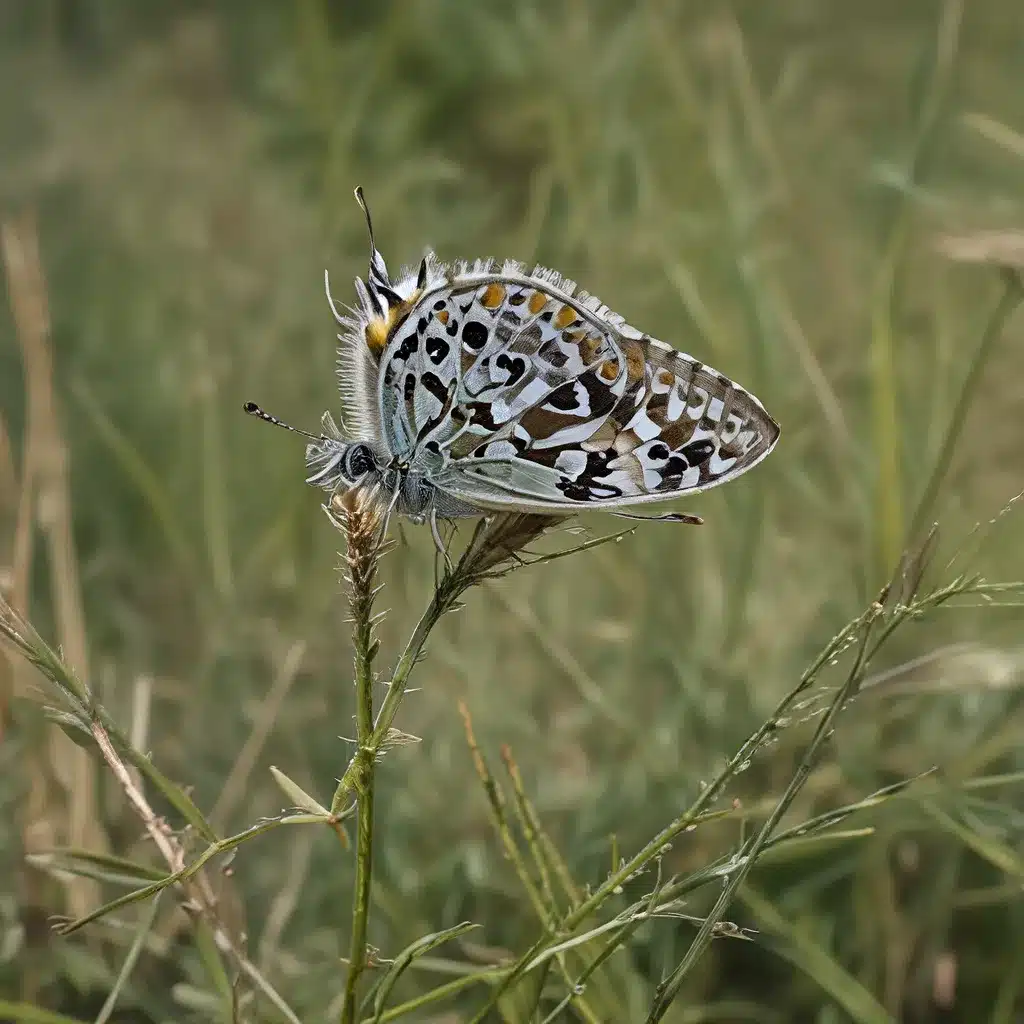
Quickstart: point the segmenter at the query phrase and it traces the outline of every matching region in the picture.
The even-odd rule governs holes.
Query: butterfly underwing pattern
[[[308,482],[330,490],[374,486],[397,511],[418,522],[455,518],[502,510],[568,515],[590,509],[619,510],[697,493],[738,477],[764,459],[777,443],[780,428],[755,397],[719,371],[631,327],[625,320],[556,272],[511,261],[444,264],[429,253],[417,268],[392,279],[374,242],[369,214],[357,189],[370,232],[371,258],[367,279],[356,281],[357,305],[341,312],[330,302],[340,325],[339,377],[344,415],[340,431],[326,415],[324,433],[307,446]]]

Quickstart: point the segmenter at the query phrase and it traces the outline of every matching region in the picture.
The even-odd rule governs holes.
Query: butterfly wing
[[[437,488],[474,507],[548,511],[627,506],[689,495],[731,480],[760,462],[775,446],[780,430],[755,397],[717,371],[627,326],[621,318],[550,271],[478,265],[448,275],[445,287],[428,289],[387,347],[381,363],[380,400],[386,431]]]

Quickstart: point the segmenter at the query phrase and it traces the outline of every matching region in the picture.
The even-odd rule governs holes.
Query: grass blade
[[[866,988],[824,951],[818,942],[793,925],[766,899],[747,884],[740,890],[739,897],[751,910],[762,928],[782,939],[763,943],[798,968],[825,991],[858,1024],[892,1024],[892,1018]]]
[[[979,382],[996,340],[1000,337],[1005,324],[1024,297],[1024,284],[1017,272],[1006,270],[1004,274],[1003,292],[984,329],[962,385],[934,465],[911,522],[908,537],[912,544],[930,516],[941,485],[948,471],[956,445],[965,424],[968,412],[974,400]]]
[[[144,913],[136,931],[134,938],[113,986],[93,1024],[106,1024],[114,1010],[121,991],[133,971],[146,939],[155,921],[160,902],[159,893]]]

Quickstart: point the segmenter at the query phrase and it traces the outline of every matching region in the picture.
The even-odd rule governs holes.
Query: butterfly
[[[715,369],[643,333],[555,271],[511,261],[440,262],[432,253],[393,280],[375,243],[371,217],[360,188],[354,192],[365,217],[371,253],[367,278],[355,280],[357,305],[339,312],[325,275],[328,301],[339,325],[338,375],[344,413],[341,430],[326,412],[321,436],[310,434],[306,452],[307,482],[328,491],[375,487],[399,513],[418,523],[429,522],[439,547],[438,520],[484,515],[497,510],[563,515],[600,509],[637,519],[621,509],[697,493],[736,478],[763,460],[777,444],[780,428],[755,396]],[[245,411],[287,428],[251,402]],[[651,517],[700,523],[695,516],[672,514]]]

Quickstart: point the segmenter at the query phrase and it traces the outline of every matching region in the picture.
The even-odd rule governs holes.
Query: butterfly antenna
[[[376,251],[372,221],[369,209],[364,196],[363,190],[361,186],[357,186],[354,191],[355,198],[361,209],[364,215],[371,245],[371,250]]]
[[[392,288],[386,265],[382,256],[376,247],[371,216],[361,186],[357,186],[354,191],[355,197],[364,214],[371,248],[371,255],[369,267],[368,282],[371,287],[384,297],[389,307],[402,304],[402,298]]]
[[[287,423],[268,413],[255,403],[250,401],[245,403],[243,407],[244,411],[249,414],[274,425],[299,434],[315,440],[327,440],[323,434],[319,435],[294,427]]]

